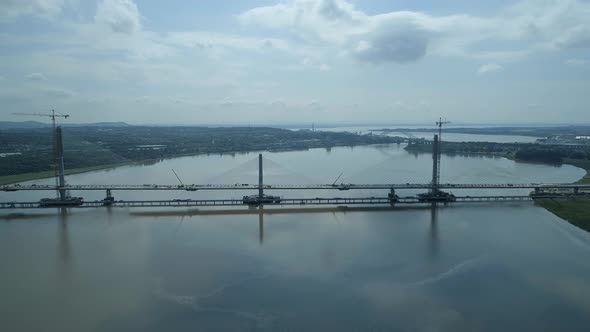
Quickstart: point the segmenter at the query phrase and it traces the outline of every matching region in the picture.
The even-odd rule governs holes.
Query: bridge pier
[[[112,195],[111,189],[107,189],[106,192],[106,196],[103,200],[105,206],[111,206],[114,201],[114,197]]]
[[[55,162],[57,163],[58,182],[57,184],[59,188],[58,191],[58,197],[60,201],[65,201],[68,197],[66,189],[64,189],[65,185],[66,185],[65,180],[64,152],[63,142],[62,135],[62,130],[60,126],[55,129],[55,141],[56,139],[55,145],[56,153],[55,158],[56,158]]]
[[[396,195],[395,190],[396,189],[392,188],[390,189],[390,193],[388,193],[388,198],[391,206],[394,207],[396,202],[398,201],[399,196]]]
[[[263,190],[263,163],[262,154],[259,154],[258,158],[259,164],[259,172],[258,191],[259,199],[262,199],[264,195]]]

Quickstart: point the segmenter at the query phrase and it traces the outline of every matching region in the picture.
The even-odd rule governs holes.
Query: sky
[[[19,112],[44,113],[52,109],[71,116],[71,123],[121,121],[136,124],[195,124],[254,125],[328,123],[367,124],[400,124],[431,123],[442,117],[455,123],[590,124],[590,0],[572,0],[475,1],[469,0],[284,0],[202,1],[180,0],[0,0],[0,121],[44,120],[15,114]]]

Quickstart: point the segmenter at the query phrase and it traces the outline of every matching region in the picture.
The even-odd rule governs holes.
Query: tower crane
[[[71,115],[66,114],[56,113],[55,110],[51,110],[51,113],[13,113],[11,114],[17,115],[38,116],[44,117],[48,117],[52,119],[52,127],[54,132],[55,132],[56,124],[56,118],[62,117],[66,119]]]
[[[56,189],[59,199],[64,200],[68,194],[64,190],[59,188],[65,186],[65,182],[63,150],[63,144],[60,130],[60,135],[57,134],[56,118],[62,118],[67,119],[71,115],[58,113],[51,109],[51,113],[12,113],[15,115],[39,116],[43,117],[47,117],[51,118],[52,122],[53,146],[53,155],[55,166],[55,173]]]

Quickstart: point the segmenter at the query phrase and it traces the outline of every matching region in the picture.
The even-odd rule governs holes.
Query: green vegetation
[[[586,159],[587,160],[571,159],[564,159],[564,163],[573,165],[574,166],[579,167],[585,170],[586,172],[585,176],[575,183],[588,184],[590,183],[590,160]]]
[[[537,162],[551,164],[560,164],[563,162],[563,158],[566,154],[562,150],[542,148],[536,147],[528,147],[523,149],[519,149],[515,154],[515,160]]]
[[[580,228],[590,232],[590,199],[586,198],[580,198],[578,199],[537,199],[535,203],[551,212],[557,216]]]
[[[23,173],[14,175],[10,175],[0,176],[0,185],[8,184],[26,181],[38,179],[50,178],[55,176],[54,171],[40,171],[42,172],[27,173]],[[117,164],[96,166],[90,167],[71,169],[66,169],[65,174],[67,175],[76,174],[94,171],[112,168],[120,166],[127,165],[127,163],[120,163],[122,164]]]
[[[580,228],[590,232],[590,198],[579,198],[577,199],[539,199],[535,200],[536,204],[546,209],[561,218]],[[586,170],[586,174],[579,180],[575,183],[590,183],[590,160],[565,159],[564,162],[582,168]]]

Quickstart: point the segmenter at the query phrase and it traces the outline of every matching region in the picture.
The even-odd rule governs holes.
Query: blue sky
[[[278,1],[98,0],[3,0],[0,8],[0,119],[16,121],[25,120],[13,112],[42,112],[53,109],[72,115],[72,122],[121,121],[140,124],[222,124],[235,125],[291,123],[431,123],[440,116],[463,123],[590,123],[590,2],[585,0],[451,1],[302,0]]]

